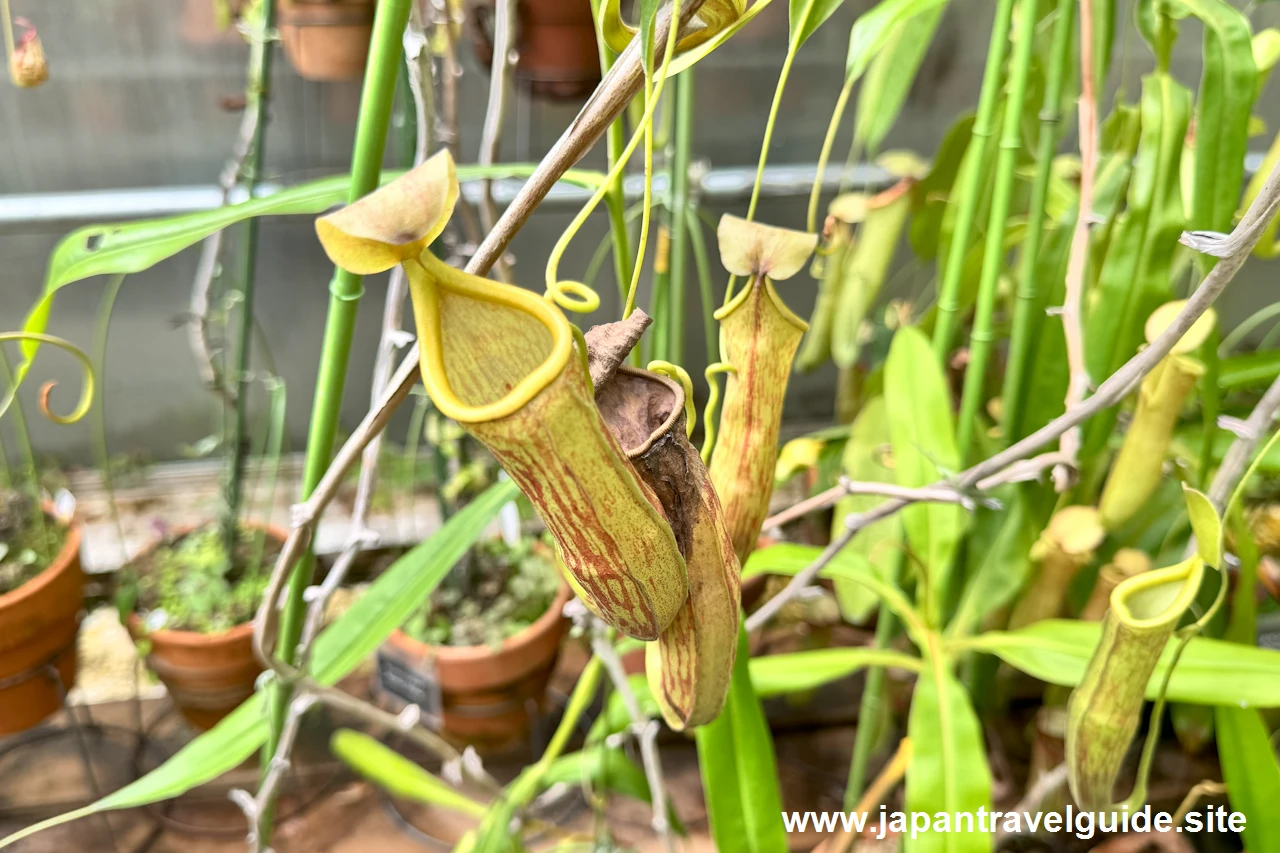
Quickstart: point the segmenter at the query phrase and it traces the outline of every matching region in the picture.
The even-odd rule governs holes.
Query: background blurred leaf
[[[716,848],[721,853],[788,853],[787,833],[781,819],[781,800],[772,738],[759,701],[752,688],[748,668],[749,651],[745,631],[740,629],[739,644],[731,686],[724,710],[714,722],[695,730],[710,828]]]
[[[992,783],[980,726],[963,687],[942,666],[922,672],[915,686],[908,723],[908,735],[911,741],[911,762],[907,773],[904,811],[934,814],[939,812],[976,814],[980,808],[990,809]],[[907,853],[987,853],[993,848],[990,833],[979,831],[975,821],[974,832],[928,832],[913,838],[903,836],[903,850]]]
[[[959,453],[956,444],[950,397],[942,369],[923,333],[915,327],[904,327],[895,334],[885,368],[885,396],[893,448],[893,463],[899,485],[913,487],[928,485],[959,470]],[[917,558],[924,564],[928,584],[926,612],[931,624],[940,624],[943,603],[947,593],[947,577],[953,557],[968,520],[962,508],[955,504],[931,503],[909,506],[900,513],[908,541]]]
[[[1169,701],[1262,708],[1280,707],[1280,651],[1241,645],[1197,636],[1189,642],[1170,679],[1167,695]],[[994,654],[1010,665],[1043,681],[1064,686],[1077,686],[1101,636],[1101,623],[1054,619],[1041,621],[1014,632],[989,632],[967,642],[965,648]],[[1155,698],[1177,641],[1171,640],[1153,674],[1147,690],[1147,698]]]

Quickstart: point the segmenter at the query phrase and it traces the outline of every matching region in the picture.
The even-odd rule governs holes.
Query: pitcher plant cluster
[[[1280,653],[1258,646],[1259,612],[1280,610],[1264,556],[1276,539],[1260,479],[1280,471],[1272,422],[1280,407],[1280,350],[1247,344],[1280,314],[1274,305],[1229,328],[1213,306],[1249,257],[1274,258],[1280,193],[1280,137],[1248,182],[1245,153],[1272,117],[1253,114],[1280,50],[1280,30],[1260,28],[1228,0],[994,0],[981,91],[931,152],[884,150],[938,33],[965,10],[947,0],[883,0],[834,18],[843,0],[788,0],[789,33],[747,207],[715,222],[722,279],[704,256],[696,194],[689,191],[693,82],[698,66],[778,0],[638,0],[633,22],[614,0],[592,0],[604,80],[540,164],[467,165],[446,147],[393,174],[380,171],[405,32],[421,32],[424,17],[411,0],[379,0],[351,173],[191,216],[80,229],[53,252],[44,296],[26,320],[22,382],[59,288],[94,275],[136,273],[234,224],[278,214],[315,214],[319,242],[335,266],[302,495],[255,621],[255,644],[270,673],[250,700],[155,771],[95,804],[0,840],[1,848],[66,819],[169,799],[262,752],[265,778],[257,793],[238,792],[252,850],[269,848],[276,786],[306,711],[322,703],[410,737],[444,762],[438,776],[362,732],[340,730],[332,750],[357,773],[395,794],[461,813],[474,824],[456,851],[519,851],[532,836],[614,850],[606,820],[586,835],[541,823],[533,804],[556,783],[584,784],[596,809],[612,794],[648,800],[654,834],[672,851],[683,829],[665,788],[655,721],[695,738],[711,833],[718,851],[787,851],[774,747],[762,702],[865,672],[844,798],[846,810],[980,813],[1009,785],[983,732],[1019,695],[1037,702],[1036,739],[1064,758],[1033,769],[1019,808],[1139,809],[1149,802],[1158,751],[1216,744],[1222,779],[1188,782],[1177,820],[1214,789],[1246,816],[1245,849],[1280,850],[1280,771],[1265,710],[1280,707]],[[592,652],[544,754],[505,786],[435,735],[415,712],[393,717],[333,688],[419,606],[518,491],[545,524]],[[322,609],[346,567],[311,587],[311,538],[339,483],[419,380],[432,407],[484,446],[507,474],[378,579],[346,615],[321,628]],[[853,20],[827,134],[812,143],[819,165],[804,221],[759,222],[761,190],[776,124],[797,119],[787,84],[797,55],[817,29]],[[407,282],[416,340],[351,438],[335,451],[336,426],[362,277],[389,272]],[[875,626],[868,644],[752,657],[749,640],[820,580],[830,581],[844,621]],[[540,289],[519,265],[487,275],[557,181],[585,187],[592,195],[552,249]],[[567,247],[603,202],[622,313],[602,318],[592,273],[574,281],[560,274]],[[526,183],[462,267],[447,236],[470,211],[459,182],[514,175]],[[827,369],[836,424],[780,446],[789,377]],[[682,362],[686,245],[694,256],[710,351],[701,383]],[[902,838],[905,851],[991,851],[1000,839],[986,828]],[[882,178],[858,187],[846,171],[824,211],[823,175],[841,137],[850,136],[847,162],[874,161]],[[1184,79],[1171,57],[1190,19],[1201,37],[1199,79]],[[630,229],[621,181],[633,158],[643,161],[644,193]],[[762,603],[743,613],[743,578],[781,575]],[[780,510],[773,491],[792,476],[807,477],[805,499]],[[888,670],[911,685],[905,720],[888,703]],[[606,171],[573,168],[600,138],[608,138]],[[627,678],[619,656],[644,645],[645,676]],[[608,694],[581,744],[573,735],[607,681]],[[653,191],[658,168],[677,176],[671,198]],[[860,839],[837,833],[821,850],[855,850]],[[787,304],[814,301],[808,322]],[[640,765],[623,749],[635,737]]]

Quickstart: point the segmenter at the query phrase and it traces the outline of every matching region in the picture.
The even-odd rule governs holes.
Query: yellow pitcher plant
[[[556,304],[557,292],[544,297],[451,268],[428,250],[451,216],[459,191],[452,158],[444,150],[410,172],[350,206],[317,220],[317,233],[334,263],[357,274],[374,274],[402,263],[408,275],[418,336],[423,382],[436,408],[485,444],[535,507],[555,539],[564,565],[598,608],[602,619],[628,636],[653,641],[673,622],[689,597],[685,561],[659,499],[639,476],[595,405],[583,342]]]
[[[1196,321],[1170,352],[1141,383],[1136,411],[1099,502],[1102,523],[1107,530],[1115,530],[1146,504],[1159,485],[1165,458],[1181,408],[1205,369],[1203,363],[1191,354],[1200,348],[1216,323],[1215,313],[1211,308]],[[1149,343],[1162,332],[1183,308],[1185,299],[1167,303],[1152,313],[1145,326],[1145,335]]]
[[[727,375],[717,440],[710,457],[709,472],[723,505],[735,551],[741,561],[752,551],[767,513],[773,485],[782,410],[793,359],[808,325],[784,304],[773,283],[794,276],[804,265],[816,246],[817,235],[769,226],[725,214],[718,226],[718,237],[722,263],[730,274],[747,278],[744,287],[713,316],[720,322],[721,367]]]

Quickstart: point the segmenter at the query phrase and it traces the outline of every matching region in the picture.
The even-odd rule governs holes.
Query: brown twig
[[[198,372],[205,387],[222,398],[230,406],[237,404],[235,388],[224,380],[215,363],[213,349],[209,341],[210,292],[215,277],[222,248],[224,230],[220,229],[203,241],[192,287],[189,324],[190,341]],[[220,206],[226,206],[234,189],[241,179],[257,133],[259,112],[250,101],[242,111],[240,124],[230,157],[219,176]],[[249,38],[262,39],[273,37],[265,33],[252,33]]]
[[[652,811],[651,825],[667,853],[675,853],[676,849],[668,816],[665,782],[656,740],[660,727],[657,721],[644,714],[632,689],[607,627],[601,621],[587,613],[584,606],[582,611],[588,621],[593,652],[601,661],[615,689],[621,696],[631,721],[631,730],[640,748],[642,763],[649,786]]]
[[[842,476],[839,484],[792,506],[765,520],[763,526],[765,530],[782,526],[804,516],[833,505],[844,497],[852,495],[873,495],[889,497],[908,498],[913,500],[946,503],[956,503],[969,510],[973,510],[979,502],[990,508],[1000,508],[1000,503],[990,498],[975,498],[958,491],[949,485],[926,487],[917,489],[886,483],[854,481]]]
[[[1280,409],[1280,376],[1268,389],[1245,421],[1235,440],[1229,448],[1210,486],[1208,496],[1220,513],[1226,510],[1226,503],[1248,466],[1262,439],[1266,434]]]
[[[1091,0],[1080,0],[1080,37],[1081,89],[1078,105],[1078,114],[1081,162],[1081,180],[1078,211],[1070,248],[1065,283],[1065,299],[1061,314],[1065,337],[1069,372],[1065,409],[1068,413],[1081,403],[1090,386],[1086,362],[1082,326],[1082,307],[1097,154],[1097,106],[1095,90],[1093,48],[1093,5]],[[1062,493],[1073,483],[1081,442],[1079,426],[1073,426],[1061,435],[1060,450],[1066,462],[1054,468],[1055,487]]]

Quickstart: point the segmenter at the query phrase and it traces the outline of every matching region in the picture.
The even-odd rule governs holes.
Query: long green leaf
[[[877,396],[864,405],[853,424],[842,458],[844,473],[855,482],[895,482],[894,471],[886,465],[886,450],[891,441],[887,410],[883,396]],[[903,543],[902,523],[895,515],[864,527],[837,556],[836,560],[846,559],[845,555],[860,555],[866,563],[863,569],[873,571],[882,580],[888,580]],[[866,585],[853,580],[836,578],[834,582],[837,601],[845,620],[855,623],[863,622],[876,604],[877,596]],[[847,496],[836,503],[832,526],[833,538],[843,532],[846,518],[851,514],[865,511],[884,500],[880,496]]]
[[[62,239],[51,254],[42,297],[28,315],[22,328],[33,333],[45,331],[56,291],[67,285],[97,275],[138,273],[145,270],[233,224],[255,217],[286,215],[314,215],[346,200],[351,176],[339,175],[295,186],[267,196],[217,208],[178,216],[107,225],[91,225],[75,230]],[[488,167],[467,165],[457,167],[458,179],[464,181],[484,178],[527,177],[535,167],[524,163]],[[595,189],[603,181],[603,175],[585,170],[572,170],[562,178],[566,183]],[[39,344],[23,343],[24,365],[18,369],[20,382]],[[397,178],[404,171],[384,171],[383,183]]]
[[[1254,58],[1251,29],[1248,19],[1224,0],[1162,0],[1174,15],[1193,15],[1204,24],[1202,72],[1196,107],[1194,178],[1192,193],[1191,227],[1195,229],[1229,231],[1240,197],[1247,144],[1250,113],[1257,87],[1257,65]]]
[[[959,457],[946,379],[925,335],[915,327],[904,327],[895,334],[885,366],[885,397],[892,440],[894,465],[899,485],[921,488],[959,470]],[[947,592],[947,574],[960,539],[967,527],[967,516],[957,504],[930,503],[908,506],[901,514],[908,541],[917,558],[924,564],[927,582],[926,614],[931,624],[939,625]]]
[[[317,682],[331,686],[360,664],[425,600],[453,566],[476,541],[501,508],[519,493],[512,481],[505,481],[495,484],[451,518],[436,533],[396,561],[343,616],[318,636],[313,652],[311,671]],[[103,811],[136,807],[176,797],[231,770],[251,756],[266,740],[268,729],[264,694],[260,690],[209,732],[202,734],[154,771],[89,806],[30,826],[0,841],[2,849],[42,830]]]
[[[1170,701],[1258,708],[1280,707],[1280,651],[1197,637],[1188,643],[1170,679],[1166,698]],[[1015,632],[989,632],[964,643],[965,648],[994,654],[1010,665],[1043,681],[1064,686],[1077,686],[1101,636],[1101,623],[1054,619],[1040,621]],[[1147,698],[1155,698],[1177,643],[1171,640],[1148,684]]]
[[[878,57],[893,56],[885,62],[897,72],[907,75],[907,90],[928,47],[941,15],[950,0],[882,0],[875,7],[859,17],[852,26],[846,62],[846,79],[856,80],[864,74]],[[902,80],[883,80],[873,68],[860,98],[874,97],[879,109],[889,109],[896,115],[907,92],[884,93],[887,98],[872,94],[871,90],[881,83],[892,83],[896,88]],[[923,46],[904,44],[903,37],[908,33],[923,41]],[[899,101],[896,110],[890,106],[895,99]]]
[[[787,835],[781,816],[781,801],[772,739],[761,706],[751,684],[748,666],[749,651],[745,631],[740,630],[738,652],[729,694],[723,712],[714,722],[695,731],[709,822],[716,850],[722,853],[784,853],[788,850]]]
[[[1216,740],[1224,779],[1232,809],[1244,813],[1246,820],[1243,835],[1246,850],[1267,851],[1280,849],[1280,811],[1275,807],[1280,801],[1280,764],[1262,716],[1258,710],[1220,706],[1215,709]]]
[[[1280,373],[1280,350],[1266,350],[1231,357],[1220,361],[1217,381],[1220,389],[1227,391],[1253,386],[1262,386],[1271,383]]]
[[[800,47],[836,10],[844,0],[789,0],[789,17],[790,41],[794,49]]]
[[[485,806],[458,792],[455,788],[409,759],[367,734],[349,729],[339,729],[331,736],[330,747],[334,755],[362,776],[395,796],[442,808],[475,818],[481,818],[487,811]]]
[[[749,665],[751,681],[758,696],[764,698],[811,690],[848,676],[870,666],[919,671],[922,666],[920,659],[893,650],[868,647],[850,647],[846,648],[829,648],[752,658]]]
[[[992,783],[980,726],[964,689],[940,663],[921,675],[914,690],[907,731],[911,741],[911,760],[906,778],[905,811],[935,817],[940,813],[953,817],[959,814],[976,815],[980,809],[990,810]],[[948,826],[946,831],[913,832],[903,838],[905,853],[987,853],[993,848],[990,832],[982,832],[976,820],[971,825]]]

